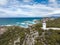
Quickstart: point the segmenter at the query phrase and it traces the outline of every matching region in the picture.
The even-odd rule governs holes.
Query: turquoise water
[[[0,26],[3,25],[15,25],[24,27],[25,26],[26,28],[27,24],[34,24],[35,23],[34,20],[41,20],[43,18],[39,17],[41,18],[36,18],[32,17],[31,19],[31,17],[29,18],[25,17],[27,18],[0,18]]]

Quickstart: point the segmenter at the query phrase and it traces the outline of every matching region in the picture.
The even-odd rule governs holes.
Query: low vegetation
[[[60,18],[57,18],[53,20],[48,20],[47,23],[47,27],[56,27],[60,28]]]
[[[6,32],[4,34],[0,35],[0,45],[9,45],[10,42],[11,44],[12,45],[13,45],[15,39],[16,40],[19,36],[20,38],[21,43],[20,44],[22,45],[23,41],[25,37],[25,31],[27,33],[24,28],[21,28],[17,26],[12,26],[14,27],[8,27]],[[27,31],[28,31],[28,30],[27,29]]]

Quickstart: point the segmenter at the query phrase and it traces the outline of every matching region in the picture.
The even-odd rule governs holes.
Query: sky
[[[56,16],[60,17],[60,0],[0,0],[0,17],[47,17]]]

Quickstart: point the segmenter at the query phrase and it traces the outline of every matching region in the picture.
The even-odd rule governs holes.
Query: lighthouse
[[[42,27],[45,31],[46,29],[46,22],[47,21],[43,20],[42,25],[44,27]]]

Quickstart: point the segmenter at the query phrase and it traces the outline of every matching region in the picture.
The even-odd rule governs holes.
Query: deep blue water
[[[39,17],[41,18],[36,17],[38,18],[31,17],[27,18],[28,17],[24,18],[0,18],[0,26],[3,25],[24,25],[22,26],[26,25],[25,22],[32,23],[34,19],[35,20],[41,20],[43,18]]]

